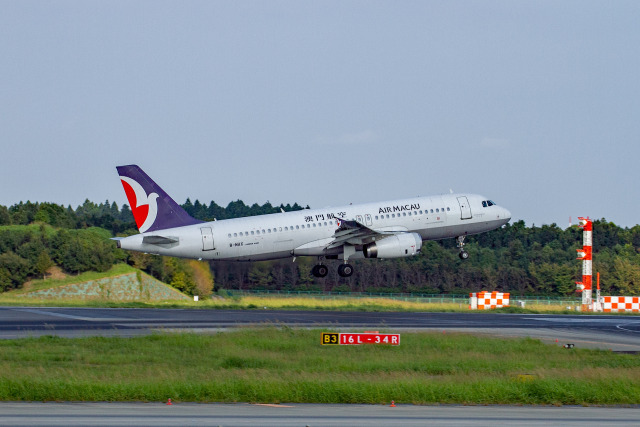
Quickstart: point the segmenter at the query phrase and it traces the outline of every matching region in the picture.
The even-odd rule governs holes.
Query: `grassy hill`
[[[56,275],[52,278],[30,281],[23,288],[7,292],[0,296],[0,303],[22,302],[26,299],[37,300],[117,302],[151,302],[185,300],[190,300],[187,296],[141,271],[125,264],[117,264],[105,272],[87,272],[76,275]]]

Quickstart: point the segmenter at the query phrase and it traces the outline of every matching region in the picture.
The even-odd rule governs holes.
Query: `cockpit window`
[[[490,200],[487,201],[488,205],[488,206],[492,206],[496,204],[492,201]]]
[[[487,206],[487,201],[482,201],[482,206],[486,208],[488,205]]]

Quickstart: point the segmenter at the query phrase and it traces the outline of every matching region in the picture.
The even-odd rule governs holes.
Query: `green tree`
[[[2,273],[3,286],[5,291],[9,289],[19,287],[23,284],[30,272],[30,267],[28,262],[13,252],[7,252],[0,254],[0,271],[4,271]]]
[[[11,223],[11,217],[8,208],[4,206],[0,205],[0,226],[5,225],[10,225]]]
[[[609,280],[610,284],[618,295],[622,295],[635,296],[640,295],[640,265],[628,259],[619,257],[614,260],[614,268],[612,272],[612,276]]]
[[[264,289],[268,289],[272,283],[273,279],[271,274],[272,270],[272,263],[268,262],[255,262],[251,267],[249,274],[249,280],[252,285],[259,288]]]
[[[47,252],[43,250],[38,257],[35,265],[35,269],[38,274],[44,278],[46,271],[54,265],[54,264]]]
[[[10,290],[14,287],[11,275],[7,268],[1,267],[0,268],[0,292],[4,292]]]

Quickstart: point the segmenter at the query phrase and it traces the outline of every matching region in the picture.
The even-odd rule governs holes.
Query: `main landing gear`
[[[318,264],[313,267],[311,272],[314,277],[322,278],[328,276],[328,267],[322,264]],[[353,266],[345,263],[338,266],[338,272],[339,276],[344,277],[349,277],[353,274],[354,270]]]
[[[469,253],[464,250],[464,242],[465,236],[459,236],[456,238],[457,242],[457,246],[460,250],[460,251],[459,255],[460,259],[465,260],[469,258]]]
[[[315,277],[320,277],[318,278],[326,277],[328,273],[328,267],[322,264],[318,264],[313,267],[312,271],[312,275]]]
[[[342,277],[349,277],[353,274],[354,270],[352,266],[346,263],[344,264],[339,265],[338,270],[338,274]]]

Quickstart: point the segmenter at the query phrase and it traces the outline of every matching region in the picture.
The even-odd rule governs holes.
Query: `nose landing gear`
[[[460,259],[465,260],[469,258],[469,254],[468,252],[464,250],[464,242],[465,236],[459,236],[456,238],[457,242],[457,246],[460,250],[460,251],[459,255]]]

